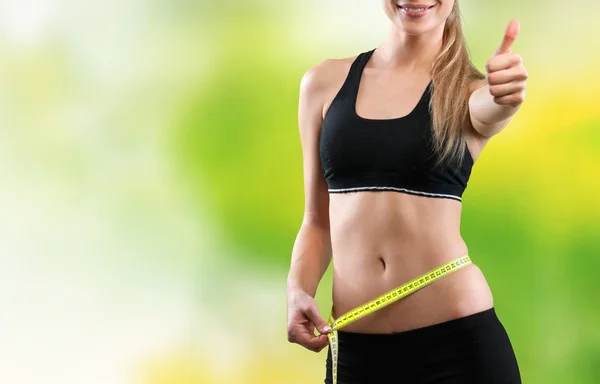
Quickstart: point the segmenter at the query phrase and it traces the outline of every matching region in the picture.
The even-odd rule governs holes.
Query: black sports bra
[[[430,82],[415,108],[406,116],[393,119],[369,119],[360,117],[356,111],[356,102],[362,73],[374,50],[360,54],[352,64],[346,79],[327,112],[322,125],[320,137],[320,149],[321,165],[328,187],[329,193],[344,193],[364,191],[393,191],[435,198],[447,198],[461,201],[468,182],[473,164],[473,160],[467,147],[463,162],[453,166],[446,164],[436,166],[432,143],[431,118],[429,107],[432,83]]]

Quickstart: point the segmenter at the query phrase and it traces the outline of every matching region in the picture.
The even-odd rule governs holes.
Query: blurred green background
[[[303,202],[301,155],[297,124],[298,87],[304,71],[324,59],[356,55],[381,44],[389,25],[378,1],[284,1],[98,0],[6,0],[0,4],[0,382],[15,384],[319,383],[323,380],[325,355],[308,352],[286,341],[285,283],[291,248],[302,218]],[[600,109],[599,53],[597,49],[599,3],[590,1],[573,6],[557,1],[462,1],[465,29],[475,65],[481,68],[500,43],[504,29],[512,17],[521,20],[521,33],[515,45],[530,73],[527,102],[508,128],[490,142],[476,166],[464,199],[463,235],[477,264],[482,268],[494,292],[496,306],[515,347],[525,384],[600,383],[600,306],[598,299],[600,260]],[[323,315],[329,311],[331,278],[328,271],[316,296]]]

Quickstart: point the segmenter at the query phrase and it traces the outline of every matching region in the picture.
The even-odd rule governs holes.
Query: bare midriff
[[[460,233],[461,202],[452,199],[423,197],[396,192],[377,192],[330,193],[330,222],[333,259],[333,296],[334,318],[447,262],[468,254],[468,249]],[[446,276],[414,293],[343,328],[346,332],[377,333],[388,333],[399,332],[439,323],[483,311],[493,307],[492,293],[483,274],[476,264],[477,255],[470,255],[473,263]]]

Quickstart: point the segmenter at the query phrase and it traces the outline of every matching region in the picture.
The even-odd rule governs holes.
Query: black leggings
[[[338,384],[378,384],[382,383],[407,384],[520,384],[521,380],[518,364],[508,336],[497,316],[494,308],[482,312],[437,324],[394,334],[368,334],[339,331]],[[325,384],[332,384],[331,367],[331,352],[327,354]]]

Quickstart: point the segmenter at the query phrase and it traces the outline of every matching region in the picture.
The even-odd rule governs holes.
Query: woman
[[[364,383],[521,383],[519,369],[510,340],[495,312],[491,291],[480,269],[472,262],[460,233],[461,200],[473,165],[488,140],[505,128],[524,100],[527,75],[520,56],[509,50],[520,29],[517,20],[510,23],[500,47],[486,65],[487,77],[480,73],[470,62],[461,27],[458,0],[422,0],[424,4],[383,0],[384,9],[392,24],[386,41],[375,49],[350,58],[325,61],[310,69],[302,78],[299,105],[299,126],[304,162],[305,202],[304,218],[293,249],[288,281],[288,340],[318,352],[330,343],[325,383],[351,384]],[[320,314],[314,300],[318,285],[331,260],[333,256],[333,309],[329,324]]]

